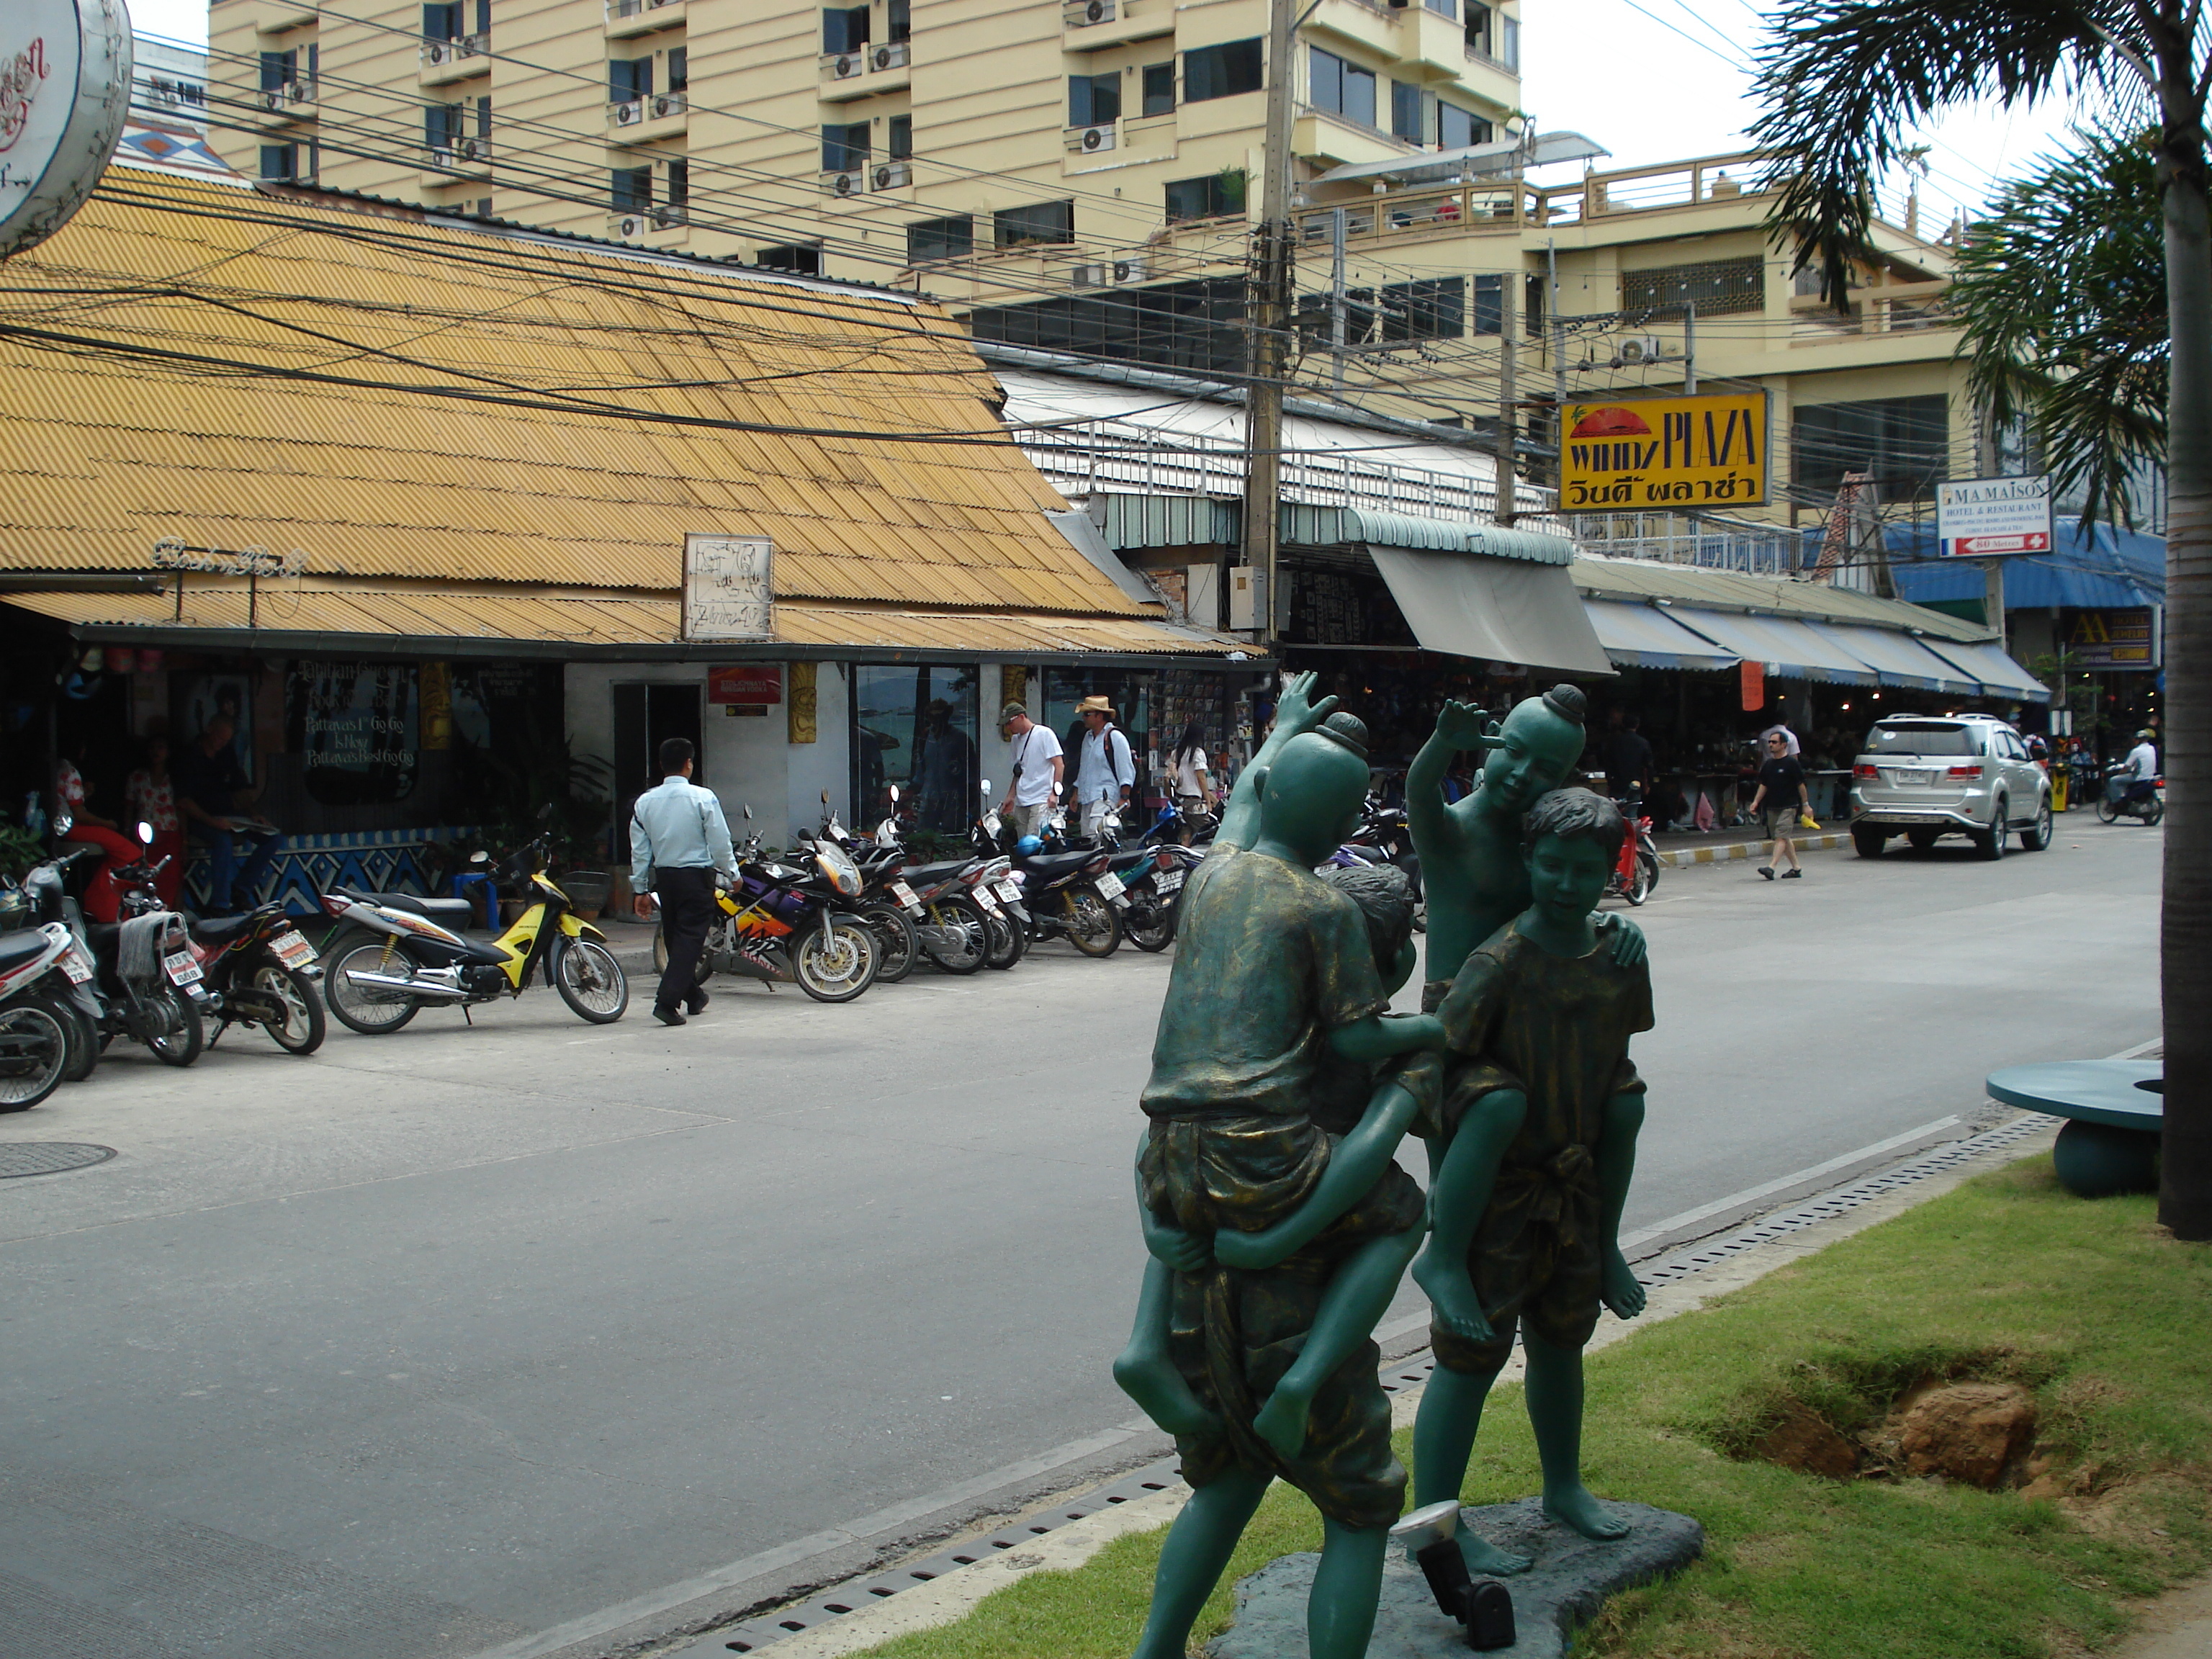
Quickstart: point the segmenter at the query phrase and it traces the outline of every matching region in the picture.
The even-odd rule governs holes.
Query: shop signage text
[[[280,555],[258,546],[236,550],[191,547],[174,538],[159,541],[151,550],[151,562],[158,568],[243,577],[291,577],[304,574],[307,556],[298,549]]]
[[[683,637],[685,641],[714,641],[768,638],[773,635],[773,545],[768,538],[686,535],[684,557]]]
[[[121,0],[10,0],[0,11],[0,260],[23,251],[56,233],[74,215],[105,173],[128,109],[134,59],[129,21]]]
[[[2064,665],[2068,671],[2149,671],[2159,667],[2157,611],[2152,607],[2082,610],[2074,613],[2065,629]]]
[[[708,679],[708,701],[712,705],[773,705],[782,701],[782,672],[781,665],[767,664],[709,667]]]
[[[1757,393],[1660,398],[1614,404],[1570,403],[1564,413],[1559,511],[1570,513],[1687,510],[1760,505],[1767,501],[1768,394]]]
[[[2052,546],[2052,515],[2049,476],[2033,476],[1939,482],[1936,486],[1939,552],[1944,557],[1984,557],[2046,553]]]

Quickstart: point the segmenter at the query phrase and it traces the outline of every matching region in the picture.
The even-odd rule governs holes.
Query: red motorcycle
[[[1620,854],[1607,886],[1607,896],[1622,897],[1632,907],[1643,905],[1658,882],[1659,865],[1650,817],[1632,811],[1626,803],[1615,803],[1621,806],[1626,824]]]
[[[325,1007],[315,981],[323,972],[314,947],[295,929],[280,902],[272,900],[238,916],[197,921],[188,926],[189,961],[181,953],[169,963],[172,976],[180,984],[197,983],[206,1000],[205,1017],[218,1022],[205,1045],[211,1049],[234,1024],[262,1029],[280,1048],[295,1055],[310,1055],[321,1045],[327,1030]],[[164,908],[155,882],[167,860],[123,866],[115,872],[124,916],[141,915]]]

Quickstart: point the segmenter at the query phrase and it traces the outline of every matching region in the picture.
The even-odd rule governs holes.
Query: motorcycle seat
[[[255,916],[249,914],[236,916],[204,920],[193,924],[190,931],[191,939],[196,942],[210,945],[228,943],[254,923]]]
[[[919,865],[907,865],[901,870],[899,878],[915,886],[939,883],[951,878],[966,868],[973,860],[966,857]]]
[[[36,957],[48,948],[49,941],[44,934],[34,931],[0,935],[0,972],[11,969]]]
[[[1025,874],[1048,883],[1054,881],[1091,863],[1100,855],[1093,849],[1042,854],[1018,862]]]
[[[467,899],[428,897],[395,892],[374,892],[338,886],[333,890],[341,896],[362,902],[410,911],[422,915],[447,927],[466,927],[477,914],[476,904]]]

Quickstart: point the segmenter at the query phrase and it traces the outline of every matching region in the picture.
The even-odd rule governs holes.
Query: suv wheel
[[[1869,827],[1854,826],[1850,832],[1854,850],[1859,857],[1870,859],[1879,858],[1882,854],[1887,838],[1881,830]]]
[[[2005,854],[2008,835],[2008,801],[2001,794],[1995,802],[1990,828],[1975,836],[1977,846],[1983,858],[1992,861],[2001,860]]]
[[[2049,796],[2040,798],[2034,823],[2032,828],[2021,833],[2021,844],[2023,850],[2030,852],[2046,850],[2051,843],[2054,831],[2051,809]]]

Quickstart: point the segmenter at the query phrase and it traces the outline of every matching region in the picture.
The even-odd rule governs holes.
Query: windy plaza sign
[[[1761,505],[1768,501],[1768,396],[1762,392],[1661,398],[1611,404],[1570,403],[1564,410],[1559,511],[1581,513],[1718,508]]]

